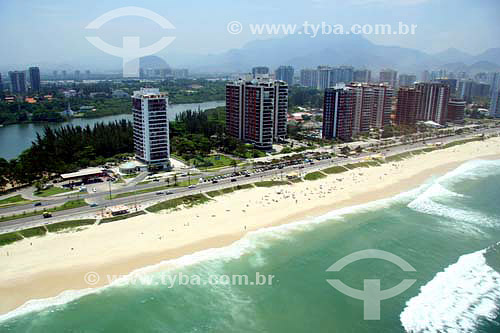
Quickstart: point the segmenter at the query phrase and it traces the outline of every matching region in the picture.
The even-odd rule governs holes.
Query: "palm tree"
[[[233,166],[234,170],[233,169],[234,174],[236,172],[236,168],[238,164],[236,160],[232,159],[231,162],[231,166]]]
[[[350,147],[346,145],[346,146],[340,148],[342,149],[340,149],[342,154],[345,155],[349,155],[350,151],[351,151]]]

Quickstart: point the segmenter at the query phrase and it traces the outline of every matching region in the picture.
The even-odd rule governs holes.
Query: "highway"
[[[241,176],[232,178],[236,178],[237,182],[231,182],[230,178],[219,180],[216,185],[210,182],[201,184],[192,189],[185,187],[168,189],[172,194],[159,195],[154,192],[140,194],[108,200],[109,194],[103,192],[78,195],[79,198],[85,199],[89,202],[98,202],[100,206],[94,207],[86,206],[52,213],[53,218],[45,219],[40,215],[0,222],[0,233],[4,233],[57,222],[61,220],[81,219],[83,215],[91,215],[103,210],[106,206],[125,205],[132,207],[139,203],[163,199],[167,200],[193,194],[201,193],[244,184],[253,183],[282,175],[284,180],[287,174],[293,171],[304,174],[332,166],[358,162],[375,153],[366,151],[354,157],[348,158],[333,158],[317,161],[312,164],[308,163],[285,167],[281,169],[275,169],[257,173],[252,173],[250,177]],[[400,145],[382,149],[381,153],[387,156],[394,155],[409,151],[427,147],[427,144],[441,142],[445,144],[449,142],[471,138],[479,134],[489,135],[493,133],[498,133],[500,129],[495,128],[491,129],[485,129],[469,134],[431,139],[417,143]],[[77,196],[69,198],[64,197],[45,201],[43,207],[35,207],[31,204],[11,207],[0,209],[0,215],[8,215],[36,210],[41,212],[45,208],[58,206],[70,200],[75,200]],[[115,194],[137,191],[167,185],[163,182],[151,182],[153,183],[127,187],[112,192]],[[194,178],[205,177],[230,173],[235,169],[231,167],[211,173],[206,173],[190,177]],[[186,180],[188,177],[180,177],[178,181]],[[241,171],[247,169],[243,167],[236,170]]]

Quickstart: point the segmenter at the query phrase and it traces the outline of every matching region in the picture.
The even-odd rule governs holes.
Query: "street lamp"
[[[112,194],[111,185],[111,181],[112,180],[108,179],[109,191],[109,199],[112,200]]]

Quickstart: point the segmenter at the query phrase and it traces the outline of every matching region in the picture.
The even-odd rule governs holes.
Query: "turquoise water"
[[[1,318],[0,331],[7,332],[349,332],[500,332],[500,245],[496,245],[500,240],[500,161],[472,161],[441,177],[431,179],[419,188],[390,199],[332,212],[322,217],[253,233],[227,248],[206,251],[163,264],[155,268],[157,272],[145,275],[156,282],[164,282],[164,274],[198,276],[204,281],[210,275],[247,274],[252,282],[256,273],[275,276],[271,285],[149,285],[116,285],[79,297],[70,292],[57,298],[33,303]],[[416,279],[415,284],[399,295],[381,302],[380,320],[363,321],[363,302],[340,293],[327,283],[326,279],[339,279],[353,288],[363,289],[364,279],[381,279],[381,290],[393,287],[405,279]],[[376,249],[390,252],[402,258],[415,268],[416,272],[405,272],[391,262],[375,259],[365,259],[350,264],[338,272],[326,272],[331,265],[346,255],[366,249]]]

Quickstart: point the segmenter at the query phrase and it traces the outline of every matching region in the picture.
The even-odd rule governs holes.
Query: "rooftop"
[[[102,168],[87,168],[89,169],[84,169],[77,172],[69,173],[65,174],[61,174],[61,177],[64,179],[69,179],[74,178],[87,176],[99,174],[103,172],[105,170]]]

